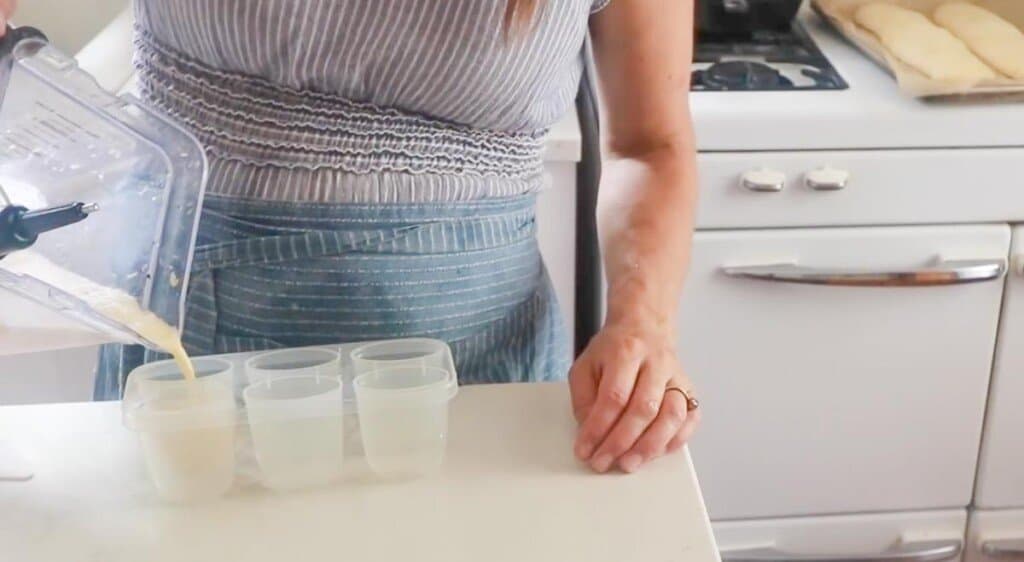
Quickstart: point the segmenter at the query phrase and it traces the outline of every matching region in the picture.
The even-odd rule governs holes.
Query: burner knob
[[[748,171],[741,175],[740,184],[745,189],[756,192],[780,192],[785,187],[786,177],[784,173],[779,171],[766,168],[761,168]]]
[[[850,174],[847,170],[842,170],[826,166],[806,173],[804,178],[806,186],[811,189],[818,191],[837,191],[845,188],[849,179]]]

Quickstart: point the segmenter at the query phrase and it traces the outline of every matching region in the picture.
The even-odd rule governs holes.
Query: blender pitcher
[[[193,136],[146,107],[132,95],[115,96],[101,88],[74,60],[49,44],[42,33],[29,27],[9,28],[0,45],[0,222],[7,225],[5,245],[3,224],[0,233],[0,355],[108,342],[150,344],[126,326],[92,310],[81,297],[24,263],[42,260],[97,286],[122,291],[171,326],[181,329],[185,293],[208,167],[201,147]]]

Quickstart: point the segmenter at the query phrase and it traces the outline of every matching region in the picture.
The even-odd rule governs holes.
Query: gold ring
[[[686,402],[686,408],[687,412],[695,410],[699,407],[699,402],[696,398],[691,396],[688,392],[678,387],[668,387],[665,392],[674,391],[678,391],[684,398]]]

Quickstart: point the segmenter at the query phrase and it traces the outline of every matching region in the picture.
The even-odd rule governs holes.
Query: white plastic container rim
[[[270,378],[278,378],[299,375],[314,375],[341,377],[341,355],[337,350],[326,347],[306,347],[277,350],[256,354],[245,360],[244,367],[246,376],[250,383],[260,383]],[[328,369],[334,371],[329,373],[320,373],[320,369]],[[296,362],[302,365],[295,366]]]
[[[415,404],[425,404],[450,401],[458,392],[457,378],[453,370],[431,367],[422,367],[414,365],[398,365],[364,373],[356,377],[353,384],[359,408],[369,405],[376,407],[400,407]],[[430,374],[429,380],[421,384],[413,384],[396,387],[383,385],[378,387],[372,383],[376,380],[386,380],[400,375],[403,370]]]
[[[408,338],[404,339],[373,342],[361,345],[350,352],[350,357],[357,369],[360,363],[372,365],[375,370],[407,365],[426,364],[435,361],[437,368],[446,368],[454,370],[453,363],[449,346],[444,341],[430,338]]]
[[[259,409],[263,415],[277,420],[341,416],[345,413],[343,403],[343,384],[338,377],[319,375],[293,375],[264,380],[247,386],[243,391],[243,400],[248,410]],[[310,391],[309,382],[315,382],[315,390]]]
[[[230,425],[236,423],[236,404],[234,396],[234,365],[229,361],[214,357],[198,357],[191,360],[196,372],[196,381],[186,381],[173,359],[145,364],[132,371],[127,380],[123,408],[123,423],[129,429],[137,431],[173,431],[199,428],[214,425]],[[160,410],[153,407],[163,401],[187,399],[198,392],[204,397],[200,403],[177,409]]]

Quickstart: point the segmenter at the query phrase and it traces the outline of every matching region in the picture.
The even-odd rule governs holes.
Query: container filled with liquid
[[[179,364],[171,360],[147,364],[129,374],[121,407],[125,426],[138,434],[141,454],[153,485],[161,499],[177,503],[214,500],[251,484],[279,493],[346,485],[371,479],[390,480],[426,476],[441,470],[447,442],[448,402],[457,394],[458,384],[450,349],[442,340],[402,339],[364,344],[358,343],[198,357],[192,359],[196,377],[186,376]]]
[[[142,343],[163,348],[175,347],[207,173],[204,153],[195,138],[130,95],[117,96],[104,90],[69,57],[47,42],[40,32],[28,28],[9,29],[0,46],[0,209],[17,206],[32,211],[77,203],[87,204],[91,212],[82,221],[47,232],[30,246],[0,258],[0,330],[0,354],[30,351],[33,345],[45,345],[48,349],[114,341]]]

